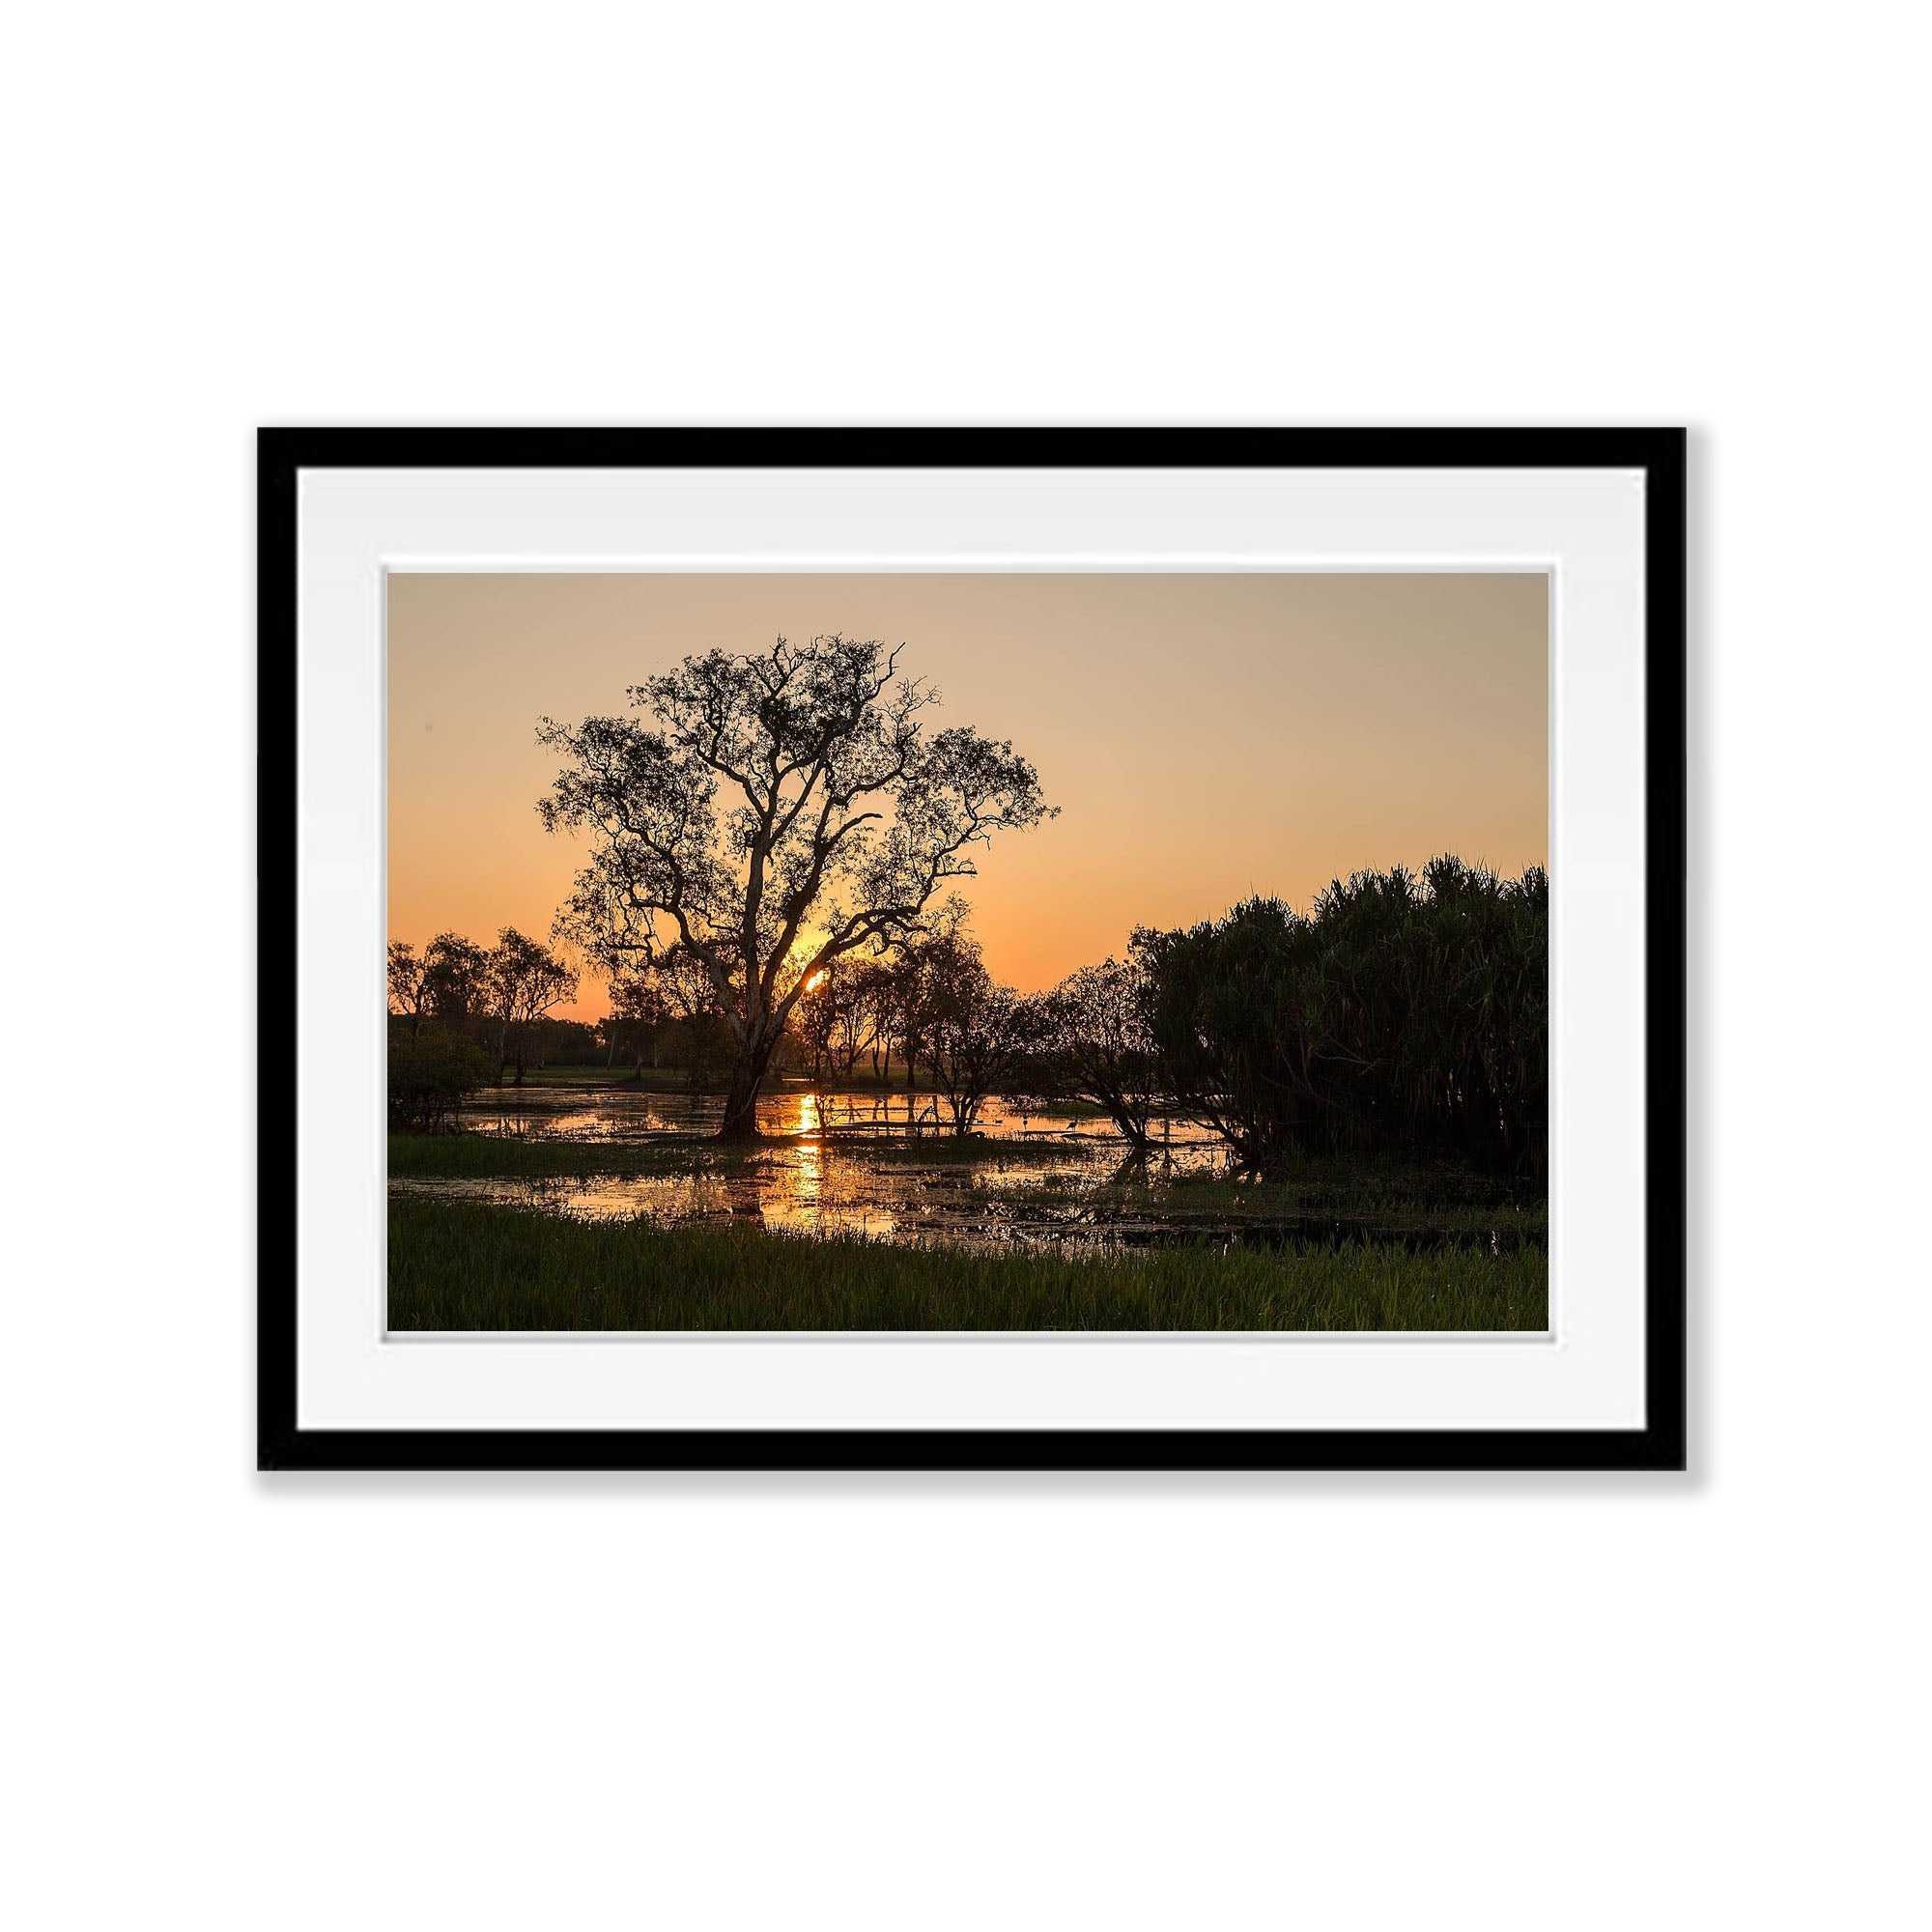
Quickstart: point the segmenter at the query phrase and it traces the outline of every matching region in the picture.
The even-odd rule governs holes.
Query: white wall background
[[[20,1926],[1316,1926],[1904,1925],[1924,1914],[1927,922],[1923,20],[1904,6],[1779,9],[1618,7],[1102,8],[42,8],[10,22],[4,71],[4,797],[11,1038],[4,1429],[4,1916]],[[1688,1480],[262,1481],[250,1472],[251,428],[258,422],[1690,422],[1693,426],[1694,1475]]]

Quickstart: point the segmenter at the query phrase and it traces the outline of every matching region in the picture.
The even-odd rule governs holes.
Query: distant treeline
[[[560,1025],[549,1017],[557,1006],[574,997],[580,982],[578,971],[541,943],[506,926],[489,950],[449,931],[438,936],[418,955],[412,944],[394,941],[387,949],[387,1004],[390,1020],[387,1094],[394,1123],[431,1131],[448,1122],[467,1094],[513,1066],[519,1085],[547,1030]]]
[[[1191,929],[1135,931],[1125,958],[1084,968],[1048,992],[1028,998],[992,980],[958,901],[878,957],[838,959],[813,976],[792,1010],[779,1065],[821,1082],[869,1075],[929,1087],[957,1133],[970,1133],[993,1094],[1027,1103],[1079,1098],[1107,1111],[1134,1156],[1151,1152],[1161,1121],[1178,1116],[1210,1125],[1243,1172],[1271,1175],[1297,1156],[1363,1151],[1446,1157],[1499,1175],[1539,1181],[1546,1171],[1548,1083],[1548,877],[1534,867],[1513,881],[1444,856],[1421,870],[1363,871],[1325,890],[1306,913],[1259,896]],[[677,947],[612,985],[612,1012],[593,1029],[547,1016],[577,989],[576,974],[545,949],[508,929],[490,952],[447,933],[424,950],[390,948],[391,1101],[399,1124],[434,1128],[451,1116],[466,1088],[541,1061],[680,1067],[697,1084],[729,1070],[734,1034],[708,970]]]
[[[732,1048],[729,1026],[684,962],[654,978],[648,989],[626,984],[613,988],[614,1012],[594,1025],[554,1016],[554,1009],[577,996],[581,972],[554,949],[506,926],[489,949],[450,930],[438,935],[419,952],[409,942],[392,942],[387,952],[388,1095],[393,1124],[431,1133],[452,1123],[463,1100],[481,1087],[510,1077],[521,1087],[529,1068],[553,1065],[675,1065],[698,1084],[729,1067]],[[673,980],[691,996],[686,1008],[673,1011],[667,991]]]

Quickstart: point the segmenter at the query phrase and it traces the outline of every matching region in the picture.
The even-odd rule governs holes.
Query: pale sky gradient
[[[388,604],[389,936],[421,944],[447,927],[488,944],[505,923],[544,938],[586,848],[542,830],[534,809],[556,766],[535,740],[537,719],[625,714],[625,690],[713,645],[742,653],[832,631],[905,643],[899,669],[935,680],[945,696],[928,726],[966,723],[1030,756],[1060,817],[1029,833],[997,836],[965,892],[994,974],[1030,992],[1123,948],[1134,924],[1191,924],[1259,891],[1302,905],[1334,876],[1452,851],[1510,873],[1548,858],[1548,583],[1544,574],[390,575]],[[608,1010],[603,986],[587,979],[575,1012],[590,1019]]]

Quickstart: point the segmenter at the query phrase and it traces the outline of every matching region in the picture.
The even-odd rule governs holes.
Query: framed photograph
[[[260,1069],[259,1461],[263,1468],[1645,1468],[1685,1465],[1685,440],[1681,430],[272,430],[259,435]]]

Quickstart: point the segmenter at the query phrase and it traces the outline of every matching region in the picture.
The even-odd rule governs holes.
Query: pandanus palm
[[[1183,932],[1136,936],[1151,974],[1151,1010],[1156,1049],[1179,1104],[1222,1134],[1243,1168],[1265,1174],[1295,1153],[1373,1149],[1449,1153],[1499,1173],[1540,1175],[1547,1136],[1548,879],[1538,867],[1513,882],[1444,857],[1416,876],[1401,868],[1332,882],[1304,916],[1275,900],[1251,899],[1223,918]]]

